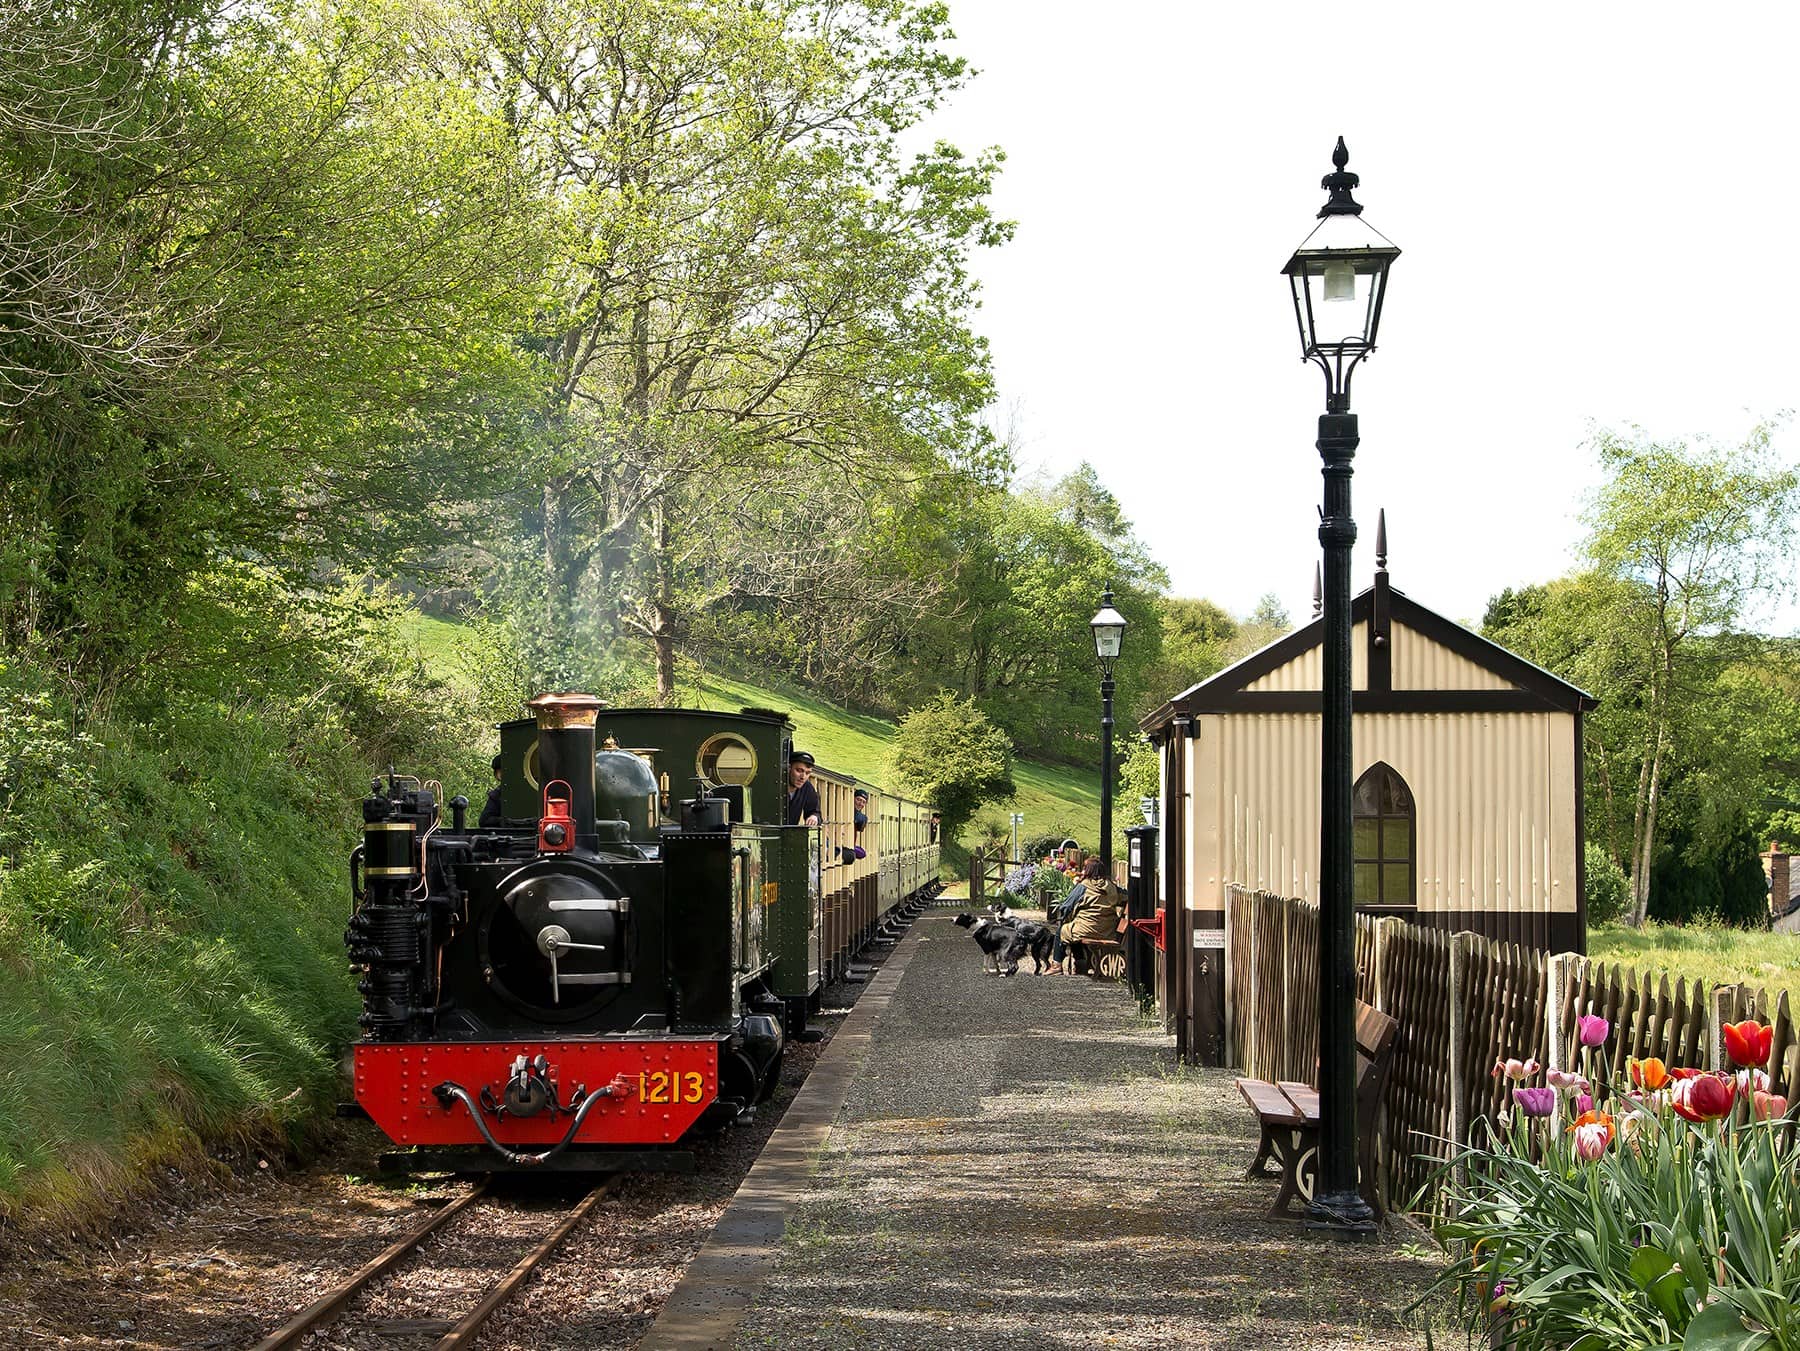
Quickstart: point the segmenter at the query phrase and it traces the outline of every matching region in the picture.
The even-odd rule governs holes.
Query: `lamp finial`
[[[1312,614],[1315,619],[1320,617],[1323,613],[1322,568],[1321,563],[1315,563],[1315,575],[1313,583],[1312,608]]]
[[[1383,572],[1387,571],[1387,557],[1388,551],[1385,521],[1385,509],[1381,508],[1378,513],[1378,522],[1376,538],[1376,565],[1378,571]]]
[[[1321,179],[1321,185],[1330,195],[1327,202],[1317,213],[1320,218],[1333,215],[1360,215],[1364,207],[1353,199],[1351,193],[1360,183],[1359,175],[1347,171],[1348,152],[1344,139],[1340,135],[1332,155],[1335,171]]]

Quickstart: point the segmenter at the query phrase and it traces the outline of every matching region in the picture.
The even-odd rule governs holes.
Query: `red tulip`
[[[1772,1050],[1773,1028],[1750,1019],[1736,1024],[1725,1024],[1722,1029],[1728,1054],[1735,1064],[1745,1067],[1766,1066]]]
[[[1728,1079],[1716,1074],[1703,1074],[1696,1077],[1679,1079],[1674,1086],[1672,1104],[1677,1114],[1692,1122],[1703,1122],[1722,1118],[1730,1112],[1735,1096],[1735,1085]]]

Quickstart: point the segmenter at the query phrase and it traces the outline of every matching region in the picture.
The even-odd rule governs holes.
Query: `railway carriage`
[[[546,695],[532,701],[534,716],[501,725],[501,825],[469,828],[464,797],[444,804],[439,787],[391,775],[363,801],[364,837],[351,862],[354,914],[345,937],[364,1001],[361,1038],[354,1047],[355,1103],[401,1148],[382,1159],[392,1168],[691,1168],[691,1133],[748,1114],[774,1087],[786,1039],[802,1034],[822,988],[899,909],[936,891],[937,850],[917,830],[930,810],[826,769],[818,774],[824,819],[818,830],[784,824],[793,725],[777,711],[605,710],[587,695]],[[857,829],[855,792],[869,791],[865,825]]]

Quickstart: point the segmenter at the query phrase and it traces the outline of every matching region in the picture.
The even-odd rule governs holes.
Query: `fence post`
[[[1710,1014],[1708,1057],[1708,1069],[1730,1071],[1733,1067],[1724,1046],[1723,1025],[1734,1020],[1739,986],[1735,985],[1717,985],[1713,987]]]
[[[1566,1070],[1570,1067],[1562,1011],[1568,995],[1576,964],[1583,960],[1578,954],[1562,953],[1548,956],[1545,966],[1545,1026],[1546,1067]]]
[[[1458,932],[1451,935],[1449,994],[1449,1036],[1450,1132],[1454,1151],[1460,1152],[1468,1144],[1470,1090],[1465,1078],[1469,1036],[1468,1009],[1472,993],[1470,989],[1469,957],[1479,937],[1472,933]],[[1459,1165],[1458,1176],[1460,1181],[1462,1171]]]

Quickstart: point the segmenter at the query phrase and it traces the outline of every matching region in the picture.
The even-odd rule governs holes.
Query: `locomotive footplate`
[[[718,1096],[719,1043],[707,1038],[632,1038],[446,1043],[421,1042],[360,1044],[354,1048],[355,1100],[392,1140],[403,1146],[481,1146],[525,1150],[607,1145],[669,1146],[680,1140]]]

